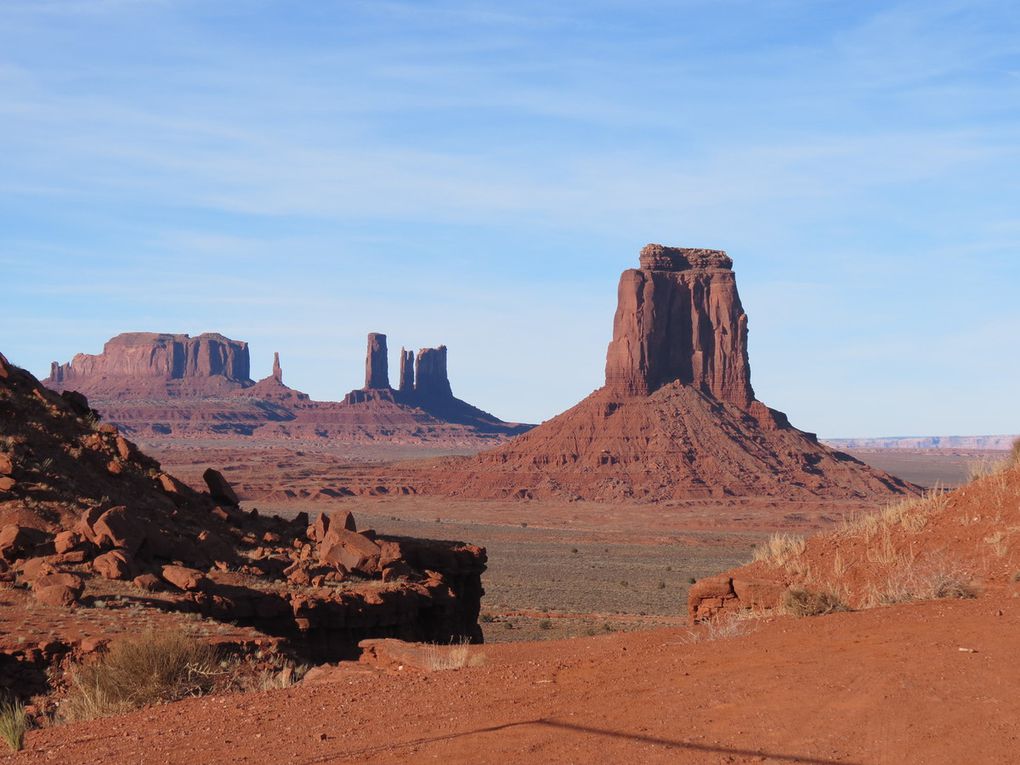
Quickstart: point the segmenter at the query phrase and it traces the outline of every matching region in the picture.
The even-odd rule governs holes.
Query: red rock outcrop
[[[667,500],[705,497],[768,496],[791,498],[869,499],[914,492],[917,488],[818,443],[814,435],[793,428],[785,416],[753,398],[747,352],[747,317],[740,304],[731,259],[722,251],[649,245],[641,251],[639,269],[626,270],[621,278],[613,338],[607,351],[606,385],[571,409],[498,448],[471,458],[453,458],[422,467],[415,485],[419,491],[474,497]]]
[[[271,377],[277,382],[282,384],[283,382],[282,368],[280,362],[279,352],[274,352],[274,358]]]
[[[429,542],[356,531],[354,521],[344,513],[323,524],[322,540],[311,537],[306,513],[291,520],[239,509],[233,489],[218,471],[207,472],[210,495],[199,493],[162,472],[159,465],[117,432],[115,427],[81,416],[71,402],[42,386],[33,376],[0,358],[0,453],[15,485],[0,497],[0,582],[30,585],[41,609],[85,608],[109,595],[113,581],[130,582],[142,592],[163,588],[169,593],[154,607],[159,613],[197,612],[286,640],[297,652],[324,658],[354,651],[359,640],[369,637],[399,637],[436,642],[482,638],[477,624],[485,550],[458,542]],[[7,658],[0,644],[0,694],[10,687]],[[0,621],[5,621],[12,598],[0,603]],[[107,467],[113,460],[121,466],[114,475]],[[151,601],[139,597],[139,609]]]

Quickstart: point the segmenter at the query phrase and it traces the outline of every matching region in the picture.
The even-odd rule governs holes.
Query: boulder
[[[56,572],[46,574],[35,579],[32,583],[32,587],[33,591],[56,586],[62,586],[71,589],[75,594],[76,599],[80,596],[84,589],[84,583],[81,577],[74,574],[63,572]]]
[[[64,554],[78,549],[85,541],[82,535],[75,531],[61,531],[56,534],[54,538],[54,549],[57,554]]]
[[[9,476],[13,471],[13,462],[10,456],[4,453],[0,453],[0,476]]]
[[[36,600],[43,605],[59,607],[70,607],[76,605],[80,597],[80,593],[70,587],[58,584],[58,585],[47,586],[33,589],[33,594]]]
[[[74,530],[81,534],[85,539],[94,544],[96,543],[96,536],[93,528],[96,522],[103,513],[103,509],[99,507],[92,507],[87,510],[80,516],[78,521],[75,526]]]
[[[9,476],[2,476],[0,479],[0,492],[10,492],[17,484],[16,480]]]
[[[380,572],[381,549],[375,542],[358,533],[331,526],[319,549],[319,562],[323,564],[339,565],[350,571],[358,571],[369,576]]]
[[[324,513],[320,513],[316,519],[315,523],[308,527],[307,532],[307,538],[317,543],[321,543],[325,538],[330,526],[330,518]]]
[[[182,566],[172,565],[167,565],[162,567],[162,575],[163,579],[178,589],[185,591],[194,591],[203,589],[206,585],[208,581],[205,575],[198,570]]]
[[[103,513],[95,522],[91,528],[97,545],[102,548],[112,548],[125,550],[133,556],[145,541],[146,537],[143,523],[133,516],[125,506],[117,506]]]
[[[96,557],[92,562],[92,568],[99,575],[111,580],[125,580],[131,578],[134,566],[132,558],[123,550],[113,550]]]
[[[208,487],[210,495],[215,501],[222,502],[237,507],[240,503],[239,499],[234,490],[219,471],[209,467],[203,474],[203,479]]]
[[[20,564],[20,573],[22,580],[28,583],[33,583],[43,577],[57,572],[52,562],[43,557],[28,558]]]
[[[48,535],[36,529],[12,524],[3,527],[0,531],[0,558],[10,562],[26,556],[48,541]]]
[[[133,579],[133,584],[137,587],[148,592],[157,592],[165,589],[163,580],[151,573],[144,573],[137,576]]]

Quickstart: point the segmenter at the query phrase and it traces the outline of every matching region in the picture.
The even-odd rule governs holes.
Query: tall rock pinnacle
[[[754,400],[747,350],[747,320],[737,290],[731,259],[723,251],[669,247],[650,243],[640,251],[640,268],[625,270],[620,279],[613,335],[607,354],[606,387],[618,394],[644,396],[675,380],[690,385],[715,398],[748,409]]]
[[[272,377],[278,382],[282,384],[283,380],[282,375],[282,370],[279,357],[279,352],[274,352],[274,359],[272,371]]]
[[[400,367],[399,390],[403,393],[409,393],[413,392],[415,379],[414,368],[414,351],[405,350],[402,346],[400,353]]]
[[[367,343],[366,374],[365,389],[389,389],[388,365],[386,335],[379,333],[369,333]]]

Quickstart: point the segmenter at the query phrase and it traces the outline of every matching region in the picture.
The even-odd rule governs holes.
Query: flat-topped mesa
[[[387,339],[385,334],[372,332],[368,336],[367,345],[365,390],[390,390],[388,372]]]
[[[413,393],[415,380],[414,363],[414,351],[406,350],[402,347],[400,353],[400,368],[399,389],[401,393]]]
[[[731,259],[721,250],[678,248],[649,243],[640,253],[640,269],[629,269],[622,274],[618,290],[618,305],[614,321],[613,339],[608,348],[606,368],[606,386],[616,394],[631,396],[645,396],[674,381],[692,386],[717,399],[748,409],[754,400],[747,350],[747,320],[737,290]]]
[[[415,376],[415,390],[419,398],[426,400],[452,399],[453,395],[448,376],[447,365],[447,348],[444,344],[434,348],[421,348],[417,354]]]
[[[117,335],[106,343],[101,355],[78,354],[67,364],[52,363],[49,383],[68,384],[112,378],[140,378],[170,380],[182,380],[190,378],[218,378],[241,385],[250,385],[250,360],[247,342],[232,340],[218,333],[207,333],[192,337],[186,334],[171,334],[138,332]]]

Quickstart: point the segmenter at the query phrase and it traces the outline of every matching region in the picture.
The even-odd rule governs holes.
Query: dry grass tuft
[[[0,702],[0,736],[8,745],[12,751],[16,752],[22,749],[24,736],[29,727],[29,722],[24,705],[17,701]]]
[[[149,705],[207,693],[214,686],[218,673],[216,649],[180,630],[166,633],[149,633],[113,644],[107,653],[97,661],[80,665],[72,673],[71,688],[61,710],[61,717],[66,720],[86,720],[127,711]]]
[[[803,538],[783,533],[775,533],[765,543],[755,548],[753,555],[753,562],[763,562],[773,567],[780,568],[785,568],[800,559],[806,548],[806,542]]]
[[[781,601],[781,607],[784,612],[797,617],[818,616],[838,612],[843,612],[851,610],[835,594],[823,592],[812,592],[806,589],[792,588],[784,592]]]
[[[472,654],[470,647],[470,642],[466,637],[449,645],[429,644],[424,645],[424,661],[425,667],[429,672],[451,670],[463,668],[469,666],[479,666],[484,663],[484,655],[479,653]]]
[[[958,567],[939,561],[924,568],[918,568],[911,563],[895,569],[881,587],[873,585],[866,599],[866,607],[939,599],[970,599],[977,596],[977,591],[973,585],[969,576]]]
[[[1017,438],[1013,443],[1009,459],[1010,465],[1016,467],[1014,466],[1020,465],[1020,438]]]

